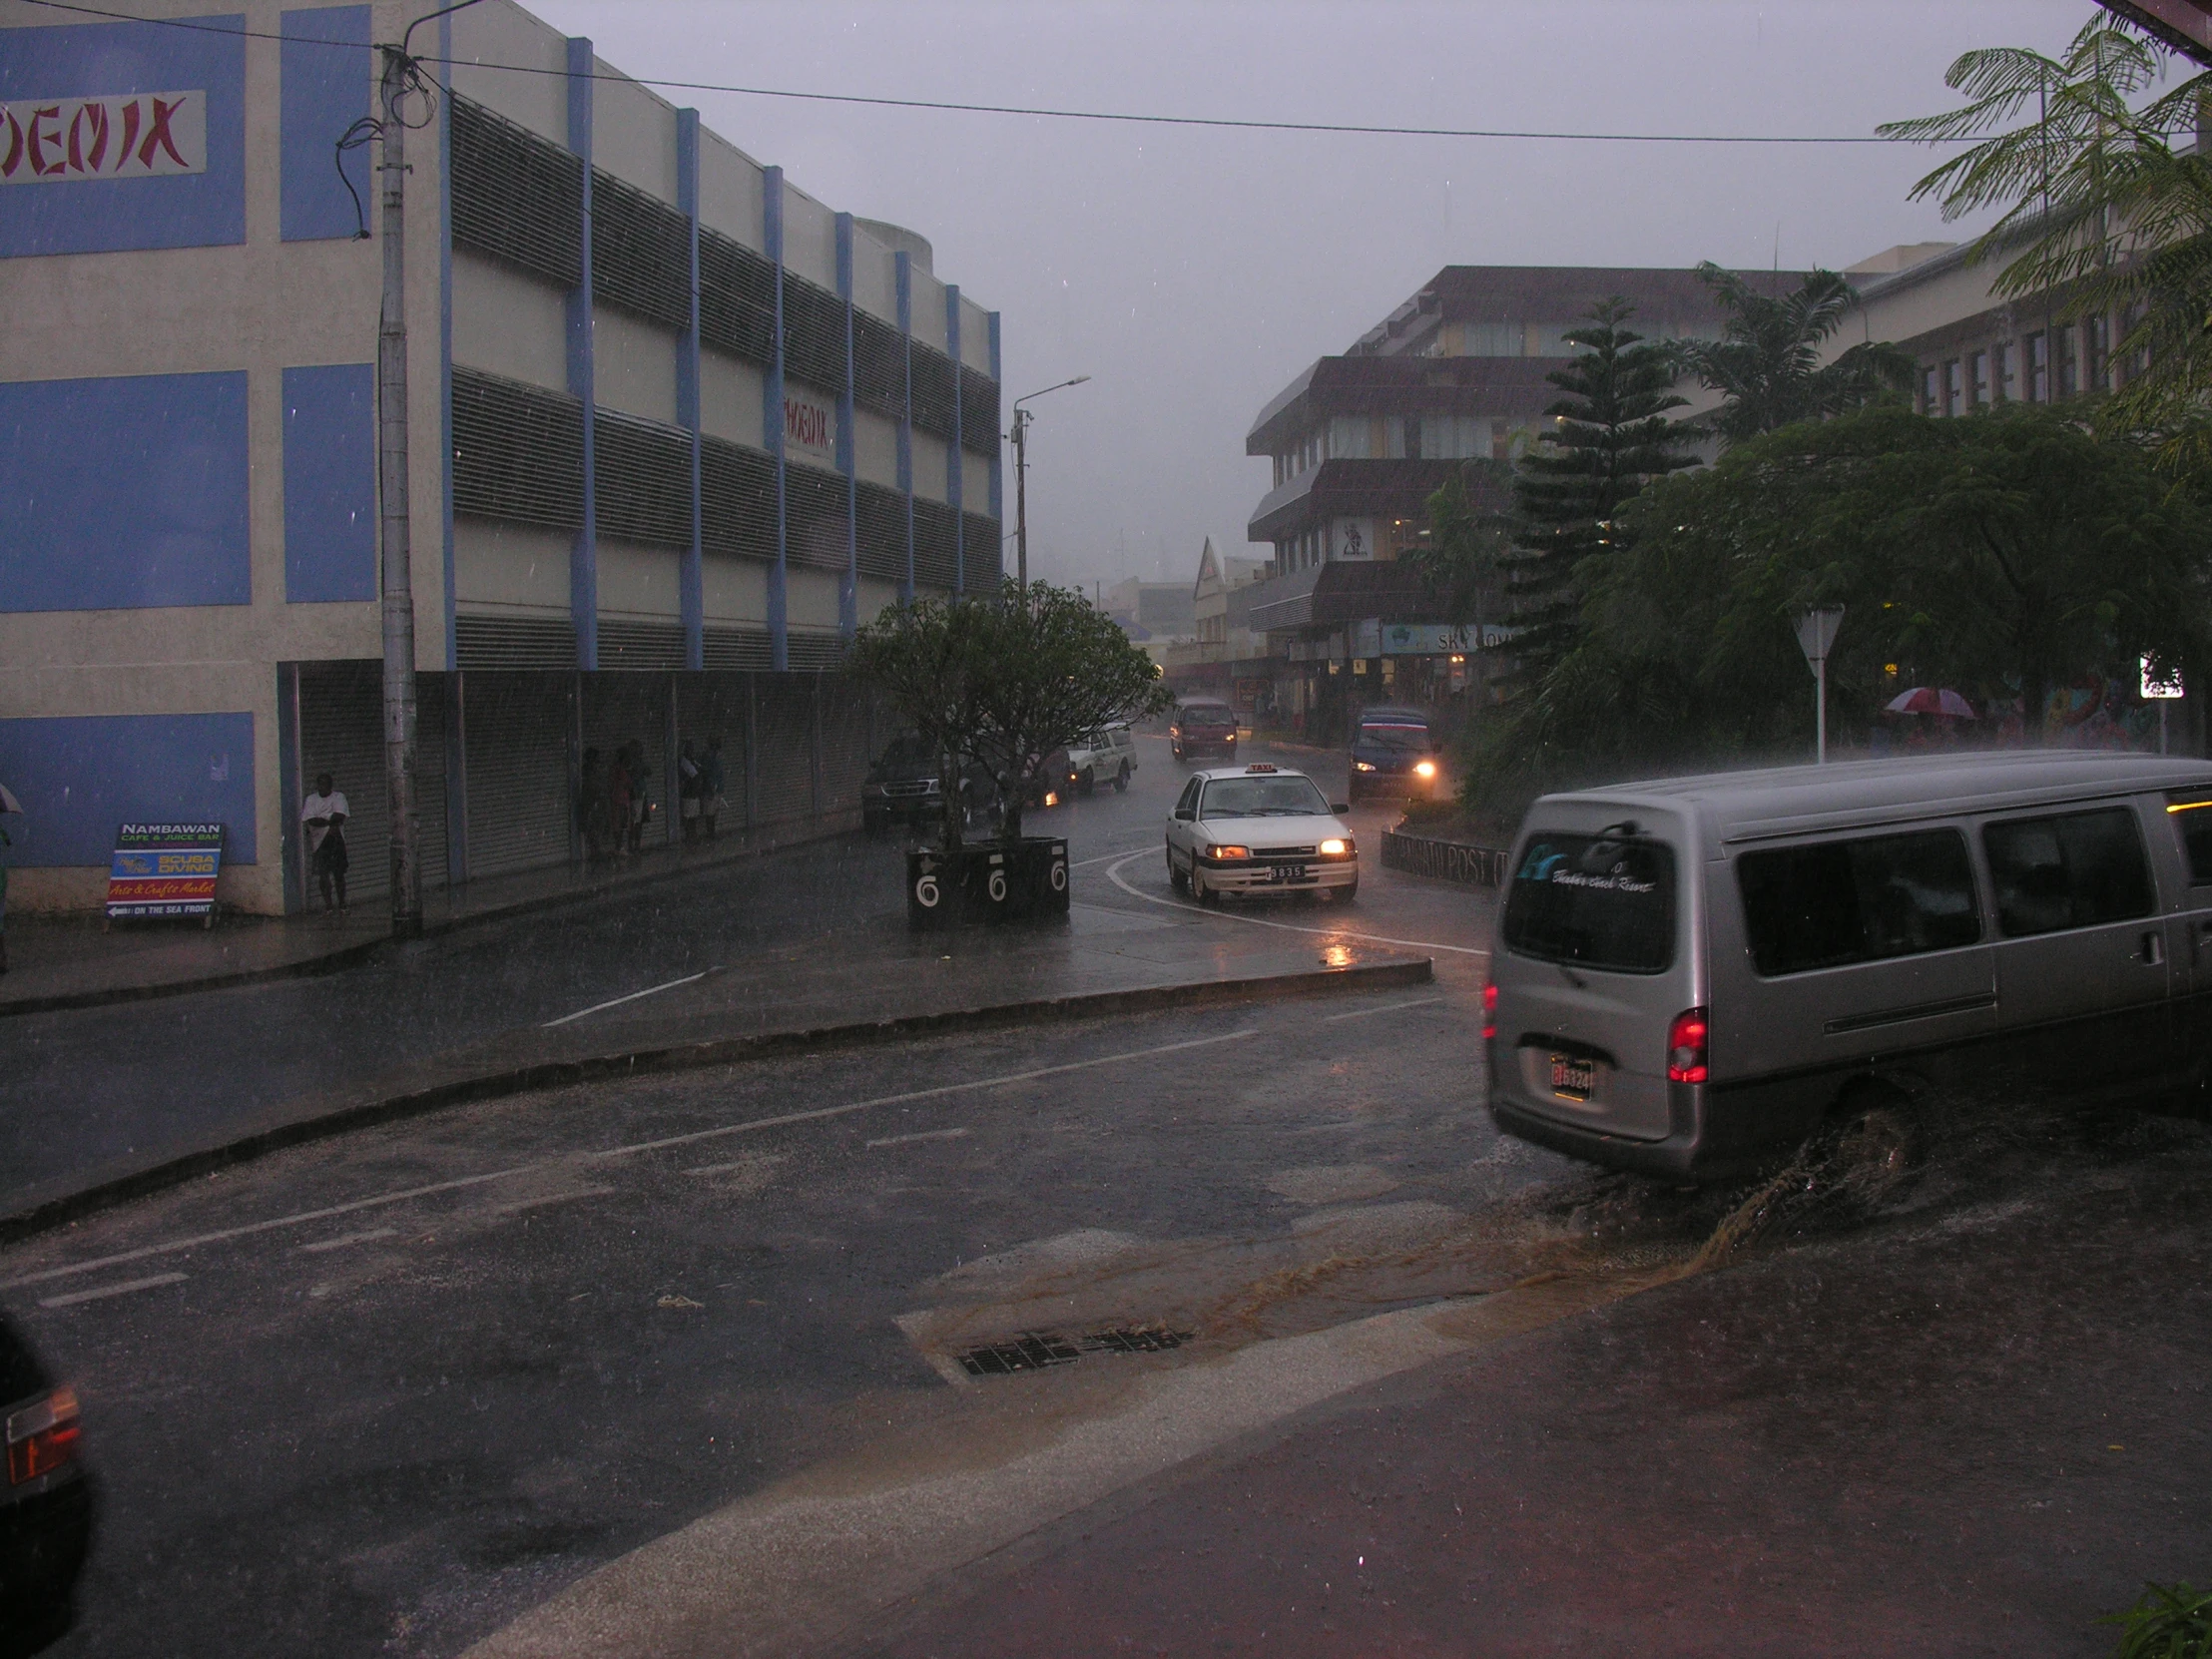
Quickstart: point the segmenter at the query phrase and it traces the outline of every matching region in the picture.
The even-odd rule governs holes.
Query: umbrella
[[[1906,714],[1935,714],[1969,720],[1978,718],[1971,706],[1962,696],[1948,689],[1916,687],[1900,695],[1885,706],[1888,712]]]
[[[25,811],[20,802],[4,785],[0,785],[0,814],[24,815]]]

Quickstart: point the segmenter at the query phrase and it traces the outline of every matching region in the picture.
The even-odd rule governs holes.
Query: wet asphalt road
[[[17,1195],[216,1141],[304,1097],[336,1093],[412,1058],[452,1050],[735,962],[896,960],[937,955],[905,934],[898,842],[850,837],[800,847],[697,875],[393,950],[355,971],[131,1005],[11,1018],[0,1025],[10,1064],[0,1072],[0,1211]],[[1144,736],[1134,785],[1030,815],[1028,829],[1069,835],[1080,903],[1154,913],[1161,907],[1122,890],[1106,872],[1167,900],[1157,857],[1118,866],[1120,853],[1158,847],[1165,819],[1187,771],[1170,758],[1164,739]],[[1371,849],[1394,812],[1369,805],[1352,818],[1372,852],[1356,915],[1310,918],[1476,949],[1487,943],[1488,896],[1382,873]],[[1309,769],[1341,799],[1344,758],[1301,754],[1279,757]],[[616,1009],[618,1015],[687,1010],[682,986]]]
[[[56,1655],[452,1654],[590,1567],[884,1425],[924,1422],[960,1392],[943,1380],[959,1349],[1010,1337],[1034,1308],[956,1311],[960,1272],[1043,1239],[1151,1241],[1205,1265],[1154,1276],[1139,1305],[1053,1303],[1077,1319],[1201,1332],[1255,1316],[1251,1290],[1318,1234],[1419,1241],[1564,1167],[1493,1133],[1484,1113],[1472,991],[1446,985],[1035,1028],[551,1093],[482,1105],[284,1153],[0,1254],[0,1296],[81,1389],[106,1512],[80,1624]],[[1437,1294],[1385,1274],[1338,1287],[1336,1302],[1269,1313],[1276,1330]]]

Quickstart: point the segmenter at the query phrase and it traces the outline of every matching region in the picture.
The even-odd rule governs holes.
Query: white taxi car
[[[1166,828],[1166,858],[1171,885],[1203,902],[1218,901],[1223,893],[1277,893],[1328,890],[1341,902],[1357,894],[1360,863],[1354,836],[1335,815],[1350,809],[1329,802],[1311,778],[1294,770],[1261,764],[1199,771],[1189,779]]]

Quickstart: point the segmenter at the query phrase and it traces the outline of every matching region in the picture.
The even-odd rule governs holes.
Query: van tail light
[[[1668,1059],[1667,1074],[1670,1082],[1689,1083],[1706,1083],[1709,1075],[1708,1043],[1709,1035],[1708,1009],[1694,1006],[1677,1015],[1671,1023],[1668,1038]]]
[[[1494,1040],[1496,1034],[1495,1014],[1498,1003],[1498,987],[1493,983],[1485,983],[1482,990],[1482,1003],[1484,1019],[1482,1035],[1484,1041]]]
[[[75,1459],[81,1432],[78,1403],[73,1388],[62,1387],[11,1414],[6,1420],[5,1435],[9,1484],[21,1484],[62,1467]]]

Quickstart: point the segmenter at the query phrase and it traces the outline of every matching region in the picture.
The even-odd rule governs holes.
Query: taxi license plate
[[[1270,880],[1279,883],[1305,880],[1309,878],[1307,865],[1300,863],[1279,863],[1270,867]]]
[[[1586,1101],[1594,1091],[1596,1080],[1596,1064],[1590,1059],[1554,1053],[1550,1057],[1551,1088],[1555,1094]]]

